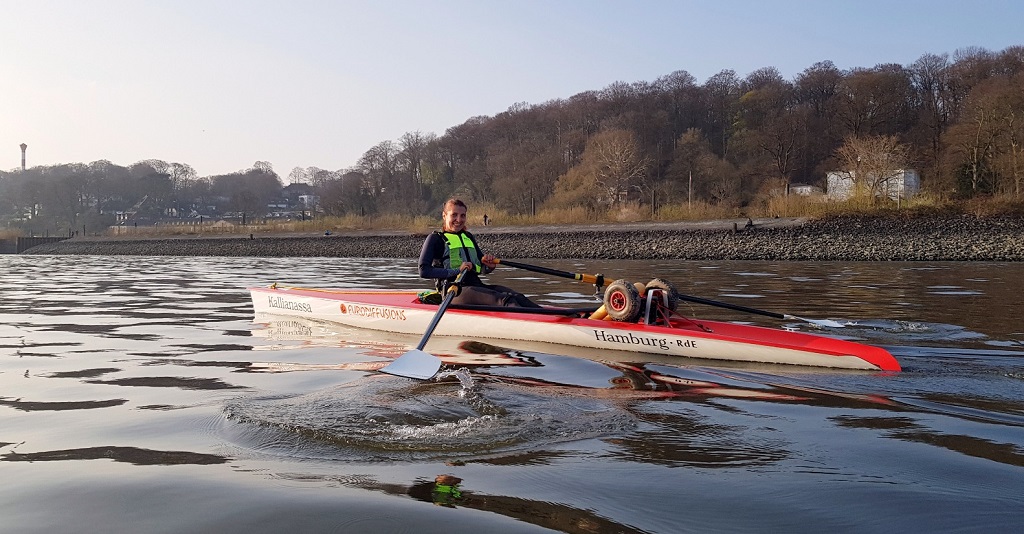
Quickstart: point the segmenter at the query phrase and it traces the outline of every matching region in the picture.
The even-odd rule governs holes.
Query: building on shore
[[[920,193],[920,178],[918,172],[912,169],[897,169],[876,177],[869,175],[864,179],[858,180],[856,171],[835,171],[827,173],[826,182],[826,194],[830,200],[846,200],[859,194],[868,195],[872,193],[879,197],[886,197],[894,201],[911,198]]]
[[[823,191],[820,187],[808,184],[798,183],[789,184],[789,193],[793,195],[808,196],[808,197],[822,195]]]

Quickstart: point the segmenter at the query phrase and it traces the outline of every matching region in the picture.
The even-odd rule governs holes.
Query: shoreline
[[[745,229],[746,219],[668,223],[629,223],[618,225],[568,225],[521,227],[470,227],[485,251],[506,258],[571,259],[835,261],[1024,261],[1024,219],[1017,217],[917,217],[913,218],[845,216],[816,220],[796,218],[754,220],[754,228]],[[360,230],[329,235],[281,234],[242,236],[95,237],[75,238],[34,247],[22,254],[87,255],[284,257],[356,257],[417,258],[426,232]]]

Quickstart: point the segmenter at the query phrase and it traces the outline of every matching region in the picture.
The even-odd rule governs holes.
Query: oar
[[[844,325],[836,321],[824,319],[808,319],[792,315],[773,312],[682,294],[677,292],[676,297],[681,300],[704,304],[748,313],[762,315],[778,319],[802,321],[822,327],[842,328]],[[507,260],[496,260],[497,263],[525,270],[593,283],[599,287],[606,285],[603,275],[596,275],[566,272]]]
[[[521,269],[560,277],[567,278],[594,284],[600,287],[604,287],[607,283],[601,274],[594,275],[582,273],[574,273],[556,270],[543,267],[520,263],[508,260],[495,259],[495,263]]]
[[[457,293],[467,270],[461,270],[454,283],[447,288],[447,293],[440,306],[416,348],[407,352],[386,366],[379,370],[394,375],[423,380],[433,377],[438,371],[442,363],[439,358],[422,350],[425,346],[442,316]]]
[[[738,311],[754,314],[758,314],[778,319],[803,321],[812,324],[823,327],[844,328],[843,324],[833,320],[823,319],[808,319],[792,315],[779,313],[742,306],[698,297],[681,294],[677,292],[676,297],[681,300],[725,308]]]

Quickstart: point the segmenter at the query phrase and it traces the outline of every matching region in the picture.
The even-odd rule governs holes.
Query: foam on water
[[[442,382],[415,384],[406,379],[376,375],[341,386],[290,397],[241,397],[227,404],[225,411],[230,421],[253,427],[283,430],[308,441],[307,446],[321,454],[335,455],[354,461],[392,460],[414,458],[448,458],[455,454],[481,454],[597,437],[627,430],[635,424],[633,415],[614,403],[579,395],[566,395],[564,390],[551,391],[546,388],[528,387],[492,381],[482,384],[474,382],[467,371],[443,372]],[[335,448],[335,452],[325,452],[323,444]]]

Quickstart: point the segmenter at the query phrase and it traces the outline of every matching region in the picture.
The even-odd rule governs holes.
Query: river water
[[[380,259],[49,256],[0,256],[0,532],[219,532],[929,532],[1006,532],[1018,530],[1024,503],[1024,326],[1021,315],[1024,263],[846,263],[531,261],[552,268],[643,281],[658,275],[684,293],[807,318],[829,318],[848,326],[819,332],[886,347],[901,361],[902,373],[875,373],[727,363],[572,350],[522,344],[473,343],[471,324],[464,339],[432,339],[426,350],[466,357],[464,370],[441,381],[420,382],[366,370],[369,364],[397,356],[416,344],[418,336],[383,335],[303,321],[254,316],[247,287],[274,283],[322,287],[425,288],[411,266]],[[550,304],[592,304],[593,286],[503,268],[490,277]],[[683,314],[808,330],[816,327],[684,302]]]

